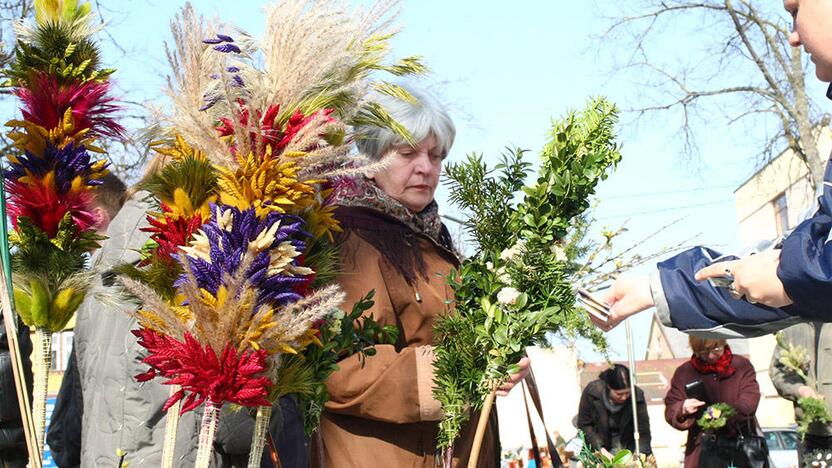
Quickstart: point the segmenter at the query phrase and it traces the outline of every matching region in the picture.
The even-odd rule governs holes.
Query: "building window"
[[[777,196],[772,202],[774,210],[776,230],[778,236],[782,235],[789,230],[789,225],[788,206],[785,192]]]

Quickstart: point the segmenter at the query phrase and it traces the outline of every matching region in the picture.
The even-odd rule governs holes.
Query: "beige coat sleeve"
[[[339,369],[331,375],[327,382],[330,400],[325,407],[328,412],[399,424],[439,420],[441,415],[439,404],[432,396],[433,362],[433,350],[431,346],[406,347],[399,349],[393,345],[377,345],[375,355],[366,358],[362,367],[356,354],[339,361]],[[347,237],[343,249],[342,272],[338,281],[348,296],[343,307],[348,308],[371,290],[375,290],[374,306],[366,312],[383,325],[399,325],[380,263],[382,259],[378,251],[355,235]]]

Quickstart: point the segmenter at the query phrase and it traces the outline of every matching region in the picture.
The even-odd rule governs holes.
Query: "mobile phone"
[[[685,393],[687,398],[691,398],[696,399],[703,402],[708,402],[708,398],[706,390],[702,381],[700,380],[695,380],[685,385]]]
[[[729,274],[713,277],[708,278],[709,283],[714,287],[719,288],[730,288],[734,281],[733,275]]]

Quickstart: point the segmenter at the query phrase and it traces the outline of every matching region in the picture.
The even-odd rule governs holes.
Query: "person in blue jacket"
[[[664,324],[684,331],[717,337],[760,336],[787,327],[801,320],[832,322],[832,178],[832,160],[827,165],[818,212],[800,224],[783,241],[781,246],[742,258],[724,257],[705,247],[693,248],[658,264],[656,272],[649,278],[619,278],[603,297],[611,307],[609,320],[601,321],[593,317],[599,327],[607,331],[629,316],[655,306],[659,317]],[[816,75],[823,82],[832,82],[832,0],[784,0],[784,8],[794,17],[794,29],[788,40],[793,47],[803,46],[816,66]],[[707,279],[720,277],[734,278],[729,287],[714,287]],[[826,95],[832,100],[832,85]]]

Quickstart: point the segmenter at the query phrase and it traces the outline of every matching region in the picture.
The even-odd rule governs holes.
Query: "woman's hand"
[[[817,398],[818,396],[814,389],[806,385],[801,385],[797,391],[799,398]]]
[[[700,281],[729,274],[733,275],[734,279],[732,286],[731,295],[737,299],[745,297],[748,302],[762,304],[772,307],[783,307],[793,303],[786,293],[784,287],[777,274],[777,269],[779,264],[780,250],[772,250],[753,255],[737,260],[715,263],[698,271],[694,277]]]
[[[496,395],[501,396],[507,396],[510,391],[530,373],[530,359],[527,357],[522,357],[517,364],[520,369],[517,373],[511,374],[507,380],[497,389]]]
[[[609,307],[609,317],[606,322],[591,314],[592,321],[604,331],[608,331],[630,316],[654,306],[654,303],[650,286],[650,281],[648,277],[624,277],[616,280],[602,297]]]
[[[694,398],[690,398],[685,400],[684,399],[682,410],[685,416],[696,414],[699,410],[699,409],[705,405],[705,402],[699,400]]]

